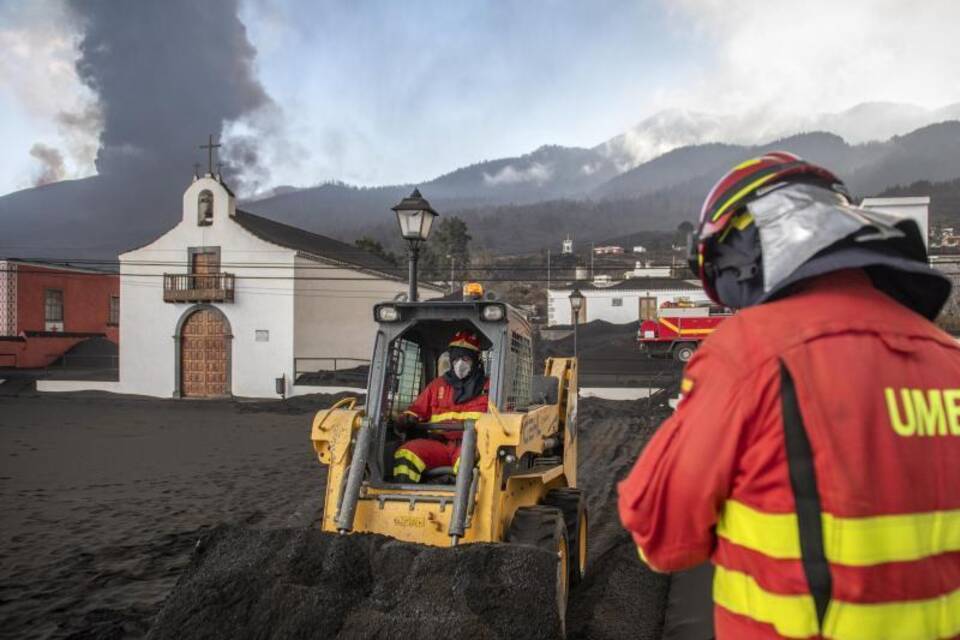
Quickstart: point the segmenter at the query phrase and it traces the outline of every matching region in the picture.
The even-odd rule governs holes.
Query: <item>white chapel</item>
[[[209,174],[196,178],[183,195],[182,218],[177,225],[151,243],[120,255],[120,392],[163,397],[275,397],[316,391],[298,384],[303,372],[360,366],[371,356],[375,332],[372,305],[407,291],[407,285],[388,262],[351,245],[237,209],[234,195],[218,176]]]

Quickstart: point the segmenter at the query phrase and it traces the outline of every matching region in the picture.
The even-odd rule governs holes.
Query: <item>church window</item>
[[[209,190],[202,190],[198,197],[198,206],[197,210],[198,214],[198,225],[203,226],[213,224],[213,193]]]

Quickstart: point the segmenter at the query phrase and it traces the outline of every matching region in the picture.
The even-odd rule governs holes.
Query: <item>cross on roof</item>
[[[211,133],[208,138],[208,144],[204,145],[200,145],[199,148],[208,150],[208,173],[213,176],[213,172],[214,160],[213,162],[214,149],[221,147],[222,145],[218,143],[214,144],[213,140],[213,136]]]

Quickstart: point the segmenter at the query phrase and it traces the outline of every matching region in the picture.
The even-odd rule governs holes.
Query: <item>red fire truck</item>
[[[639,326],[637,339],[640,351],[654,357],[671,357],[682,362],[688,361],[702,340],[715,330],[721,322],[733,314],[729,309],[706,302],[696,303],[682,299],[671,302],[664,302],[658,310],[656,319],[642,321]]]

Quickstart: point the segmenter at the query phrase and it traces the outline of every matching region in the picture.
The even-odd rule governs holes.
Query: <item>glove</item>
[[[416,416],[407,413],[403,413],[395,419],[394,426],[399,430],[405,430],[416,425],[420,422]]]

